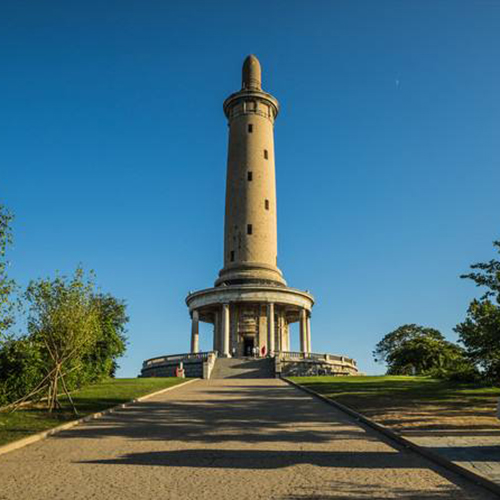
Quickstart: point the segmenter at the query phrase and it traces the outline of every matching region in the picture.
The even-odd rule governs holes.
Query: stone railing
[[[294,352],[283,351],[275,353],[275,370],[277,375],[286,376],[342,375],[358,375],[359,373],[355,360],[342,356],[330,354]]]
[[[162,365],[166,363],[182,362],[187,361],[204,361],[208,360],[209,356],[215,354],[212,350],[207,352],[191,353],[178,354],[170,355],[148,359],[143,362],[143,368],[149,368],[153,367],[157,365]]]
[[[332,363],[338,362],[344,365],[350,365],[356,368],[356,361],[350,358],[326,353],[307,353],[299,352],[283,351],[279,351],[281,352],[276,352],[276,356],[283,360],[308,360],[306,359],[321,361],[334,362]]]

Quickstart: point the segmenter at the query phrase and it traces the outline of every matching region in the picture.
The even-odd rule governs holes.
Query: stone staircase
[[[274,359],[268,358],[217,358],[216,362],[210,377],[212,379],[246,378],[248,379],[257,378],[274,378]]]

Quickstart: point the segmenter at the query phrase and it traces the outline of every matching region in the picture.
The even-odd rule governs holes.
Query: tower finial
[[[252,89],[261,90],[261,67],[259,61],[255,55],[251,54],[245,60],[243,64],[242,73],[242,89]]]

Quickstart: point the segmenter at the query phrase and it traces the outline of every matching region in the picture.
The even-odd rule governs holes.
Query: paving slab
[[[350,417],[294,387],[275,379],[227,379],[200,381],[161,395],[61,433],[35,444],[0,457],[0,500],[21,499],[205,499],[383,499],[390,498],[413,499],[491,499],[496,497],[429,462],[411,451],[397,448],[373,430],[361,426]]]
[[[466,468],[487,478],[500,485],[500,431],[490,429],[482,434],[472,431],[466,434],[462,431],[456,432],[449,430],[433,430],[425,433],[421,432],[402,432],[403,436],[418,445],[441,455],[452,462]]]

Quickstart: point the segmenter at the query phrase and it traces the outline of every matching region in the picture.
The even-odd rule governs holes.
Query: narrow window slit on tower
[[[253,179],[253,175],[252,171],[248,171],[250,172],[247,172],[247,179],[248,181],[252,181]]]
[[[248,131],[249,133],[253,133],[253,124],[248,124]]]
[[[264,149],[264,158],[267,159],[268,159],[268,150],[266,149]]]
[[[268,210],[269,210],[269,201],[267,198],[265,201],[265,209]]]
[[[230,254],[230,258],[231,262],[234,262],[235,258],[235,251],[231,251]]]
[[[252,224],[248,224],[247,227],[247,233],[248,235],[252,235]]]

